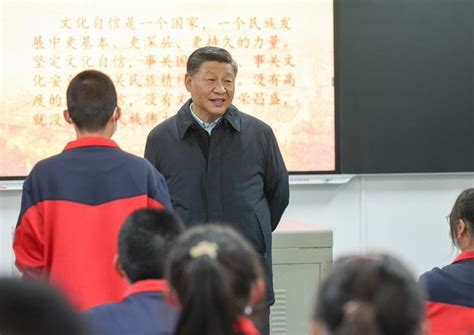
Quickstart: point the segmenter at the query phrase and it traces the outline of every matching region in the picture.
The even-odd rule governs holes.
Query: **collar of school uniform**
[[[259,333],[256,328],[253,322],[249,319],[245,317],[239,317],[235,323],[233,329],[234,327],[234,332],[244,335],[258,335]]]
[[[78,139],[77,139],[68,143],[64,149],[65,150],[69,150],[79,148],[81,147],[100,146],[118,148],[120,148],[119,147],[116,142],[110,139],[101,137],[83,137]]]
[[[453,262],[454,263],[463,262],[461,261],[470,260],[474,260],[474,250],[469,250],[464,252],[463,252],[459,255],[456,258]]]
[[[124,298],[128,297],[128,296],[140,293],[149,292],[163,292],[167,289],[168,285],[166,280],[160,279],[152,279],[148,280],[144,280],[138,281],[127,288],[126,292],[125,290]]]

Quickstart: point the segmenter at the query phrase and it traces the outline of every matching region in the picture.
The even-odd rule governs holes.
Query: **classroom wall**
[[[456,251],[452,248],[448,233],[448,226],[445,217],[450,211],[456,197],[463,189],[474,186],[474,173],[458,174],[416,175],[378,175],[356,176],[343,184],[323,184],[291,185],[291,194],[290,205],[282,218],[310,224],[322,224],[331,227],[334,233],[334,257],[355,251],[378,250],[391,252],[406,262],[417,275],[433,267],[449,263],[456,256]],[[13,258],[11,250],[12,232],[15,226],[20,206],[21,190],[2,190],[0,194],[0,273],[11,275],[12,271]]]

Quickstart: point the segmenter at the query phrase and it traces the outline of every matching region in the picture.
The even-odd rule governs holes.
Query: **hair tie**
[[[244,309],[244,315],[246,316],[250,316],[252,315],[254,311],[252,307],[253,306],[247,305]]]
[[[216,243],[205,241],[201,241],[190,249],[189,253],[192,258],[196,258],[202,256],[207,256],[212,259],[216,259],[217,255],[218,246]]]

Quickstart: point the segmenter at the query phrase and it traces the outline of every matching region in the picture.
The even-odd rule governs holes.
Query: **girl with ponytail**
[[[424,334],[424,310],[423,295],[415,279],[407,269],[396,259],[387,255],[367,255],[365,256],[355,256],[342,258],[335,262],[333,271],[323,284],[319,294],[313,321],[313,335],[417,335]]]
[[[253,305],[261,301],[264,295],[264,284],[261,268],[254,250],[239,234],[229,227],[213,225],[205,225],[192,228],[187,231],[179,238],[169,255],[166,268],[166,274],[170,287],[168,298],[169,302],[181,308],[181,314],[175,331],[175,335],[258,335],[256,328],[250,320],[243,315],[250,314]]]

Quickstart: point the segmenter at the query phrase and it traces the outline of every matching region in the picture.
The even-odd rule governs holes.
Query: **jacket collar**
[[[150,279],[148,280],[143,280],[135,282],[134,284],[128,287],[124,294],[124,298],[126,298],[132,295],[145,292],[163,292],[167,289],[168,285],[166,280],[160,279]]]
[[[251,320],[245,317],[239,317],[235,323],[234,326],[234,332],[235,332],[242,335],[258,335],[259,333]]]
[[[70,150],[82,147],[99,146],[118,148],[119,150],[119,147],[116,142],[110,139],[105,138],[101,137],[84,137],[77,139],[68,143],[64,149],[64,151],[69,150]]]
[[[461,262],[467,260],[474,260],[474,250],[471,250],[463,252],[461,254],[457,256],[453,263],[456,263]]]
[[[181,141],[191,125],[196,123],[190,111],[189,107],[192,101],[190,98],[180,109],[177,114],[177,120],[178,134]],[[222,118],[228,122],[236,131],[240,132],[241,126],[241,121],[240,112],[235,106],[231,105],[225,113]]]

